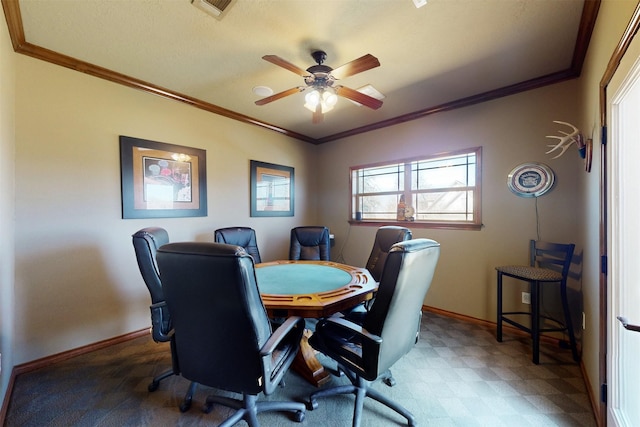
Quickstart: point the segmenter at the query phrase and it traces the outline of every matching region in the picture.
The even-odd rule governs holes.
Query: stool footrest
[[[501,319],[506,322],[527,332],[531,333],[531,329],[524,326],[520,323],[506,317],[504,316],[513,315],[523,315],[531,317],[531,313],[519,311],[513,312],[502,312]],[[560,320],[547,316],[540,316],[540,318],[557,324],[557,326],[555,327],[539,328],[539,332],[559,332],[564,331],[568,329],[566,325]]]
[[[517,328],[530,334],[531,334],[531,329],[517,322],[503,316],[501,320]],[[505,314],[527,314],[525,313],[502,313]]]

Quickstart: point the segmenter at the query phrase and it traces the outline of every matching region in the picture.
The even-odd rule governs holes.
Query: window
[[[362,223],[414,222],[416,226],[420,225],[437,228],[458,228],[479,229],[481,225],[481,148],[477,147],[460,151],[404,160],[391,163],[353,167],[350,169],[352,196],[350,219]]]

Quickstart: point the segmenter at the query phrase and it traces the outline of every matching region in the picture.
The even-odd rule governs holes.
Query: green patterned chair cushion
[[[496,270],[505,274],[518,277],[526,280],[541,281],[562,281],[562,273],[548,269],[535,267],[516,265],[509,265],[507,266],[502,266],[496,267]]]

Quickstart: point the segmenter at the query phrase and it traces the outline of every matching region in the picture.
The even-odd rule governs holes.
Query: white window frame
[[[355,166],[350,168],[350,196],[349,223],[356,225],[368,225],[377,226],[394,224],[415,227],[478,230],[482,228],[481,211],[482,200],[481,192],[482,147],[474,147],[466,149],[380,163]],[[434,213],[418,205],[413,220],[399,219],[396,212],[375,212],[371,213],[363,212],[360,206],[361,200],[366,197],[376,197],[395,196],[397,203],[402,195],[409,206],[413,201],[417,201],[419,195],[426,196],[436,194],[467,192],[463,199],[466,209],[457,213],[451,212],[443,213],[441,216],[459,216],[455,219],[425,219],[426,216],[440,216]],[[433,163],[436,169],[443,166],[437,166],[437,162],[445,161],[459,158],[462,162],[456,166],[466,167],[467,173],[474,173],[466,178],[466,182],[450,187],[438,186],[413,189],[412,182],[417,182],[417,176],[412,172],[417,164]],[[400,188],[386,188],[379,191],[364,192],[366,172],[372,172],[384,168],[398,168],[396,184]],[[392,177],[395,172],[388,172]]]

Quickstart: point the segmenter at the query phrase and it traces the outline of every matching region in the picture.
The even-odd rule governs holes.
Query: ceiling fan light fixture
[[[336,104],[338,100],[337,96],[334,92],[329,90],[324,90],[322,98],[323,104],[324,104],[328,105],[326,106],[332,109]]]
[[[319,90],[315,89],[305,95],[305,102],[304,107],[308,109],[313,112],[316,112],[318,104],[322,105],[321,106],[321,111],[323,114],[328,112],[332,110],[336,104],[338,99],[336,94],[332,90],[326,89]]]
[[[311,90],[313,91],[307,93],[305,96],[305,107],[310,108],[311,108],[314,112],[317,105],[320,101],[320,94],[318,90]]]

